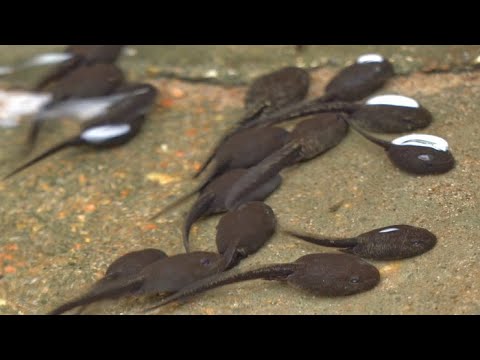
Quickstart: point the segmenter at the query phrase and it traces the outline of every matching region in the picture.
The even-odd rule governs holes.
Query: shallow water
[[[477,118],[480,108],[480,74],[475,71],[480,54],[480,46],[312,46],[297,54],[293,46],[157,46],[131,46],[120,63],[130,79],[147,80],[159,88],[161,96],[141,135],[124,147],[100,152],[77,149],[64,151],[6,182],[0,183],[0,276],[0,314],[39,314],[78,294],[99,278],[114,259],[127,252],[147,247],[158,247],[170,254],[183,252],[180,229],[183,214],[189,209],[189,202],[151,224],[147,218],[193,185],[189,178],[208,154],[212,145],[240,114],[246,83],[259,74],[289,64],[315,67],[310,97],[320,96],[326,83],[340,67],[364,53],[379,52],[392,60],[399,75],[378,93],[399,94],[413,97],[432,112],[435,120],[430,127],[420,132],[444,137],[458,162],[453,172],[438,176],[417,177],[402,173],[391,165],[383,150],[352,131],[341,145],[319,158],[284,172],[284,185],[266,202],[275,210],[280,226],[338,237],[356,235],[375,228],[404,223],[427,228],[438,236],[438,245],[430,252],[417,258],[394,262],[375,262],[382,274],[382,283],[370,292],[342,299],[318,298],[275,282],[254,281],[217,289],[192,299],[182,305],[170,305],[157,312],[163,314],[475,314],[480,312],[480,245],[476,235],[480,228],[477,178],[480,174],[480,123]],[[263,250],[241,263],[242,270],[261,264],[292,261],[308,253],[334,251],[277,234]],[[18,128],[0,128],[0,175],[5,174],[23,160],[20,154],[28,125],[24,121]],[[75,132],[79,122],[63,119],[47,123],[41,135],[37,153]],[[59,51],[59,46],[4,46],[0,47],[0,66],[9,65],[44,51]],[[219,217],[197,223],[191,237],[192,249],[215,250],[215,227]],[[133,314],[148,306],[148,298],[101,304],[90,307],[90,313]],[[16,76],[0,77],[0,88],[26,89],[41,73],[39,68]],[[390,140],[397,136],[382,136]]]

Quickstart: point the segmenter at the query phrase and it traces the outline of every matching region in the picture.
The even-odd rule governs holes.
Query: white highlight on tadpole
[[[85,131],[81,134],[81,138],[86,141],[92,143],[101,143],[105,141],[105,140],[109,140],[119,136],[127,134],[131,130],[131,126],[127,124],[119,124],[117,125],[105,125],[92,128]]]
[[[377,54],[366,54],[357,58],[356,62],[357,64],[370,63],[379,63],[384,61],[384,59],[381,55]]]
[[[369,99],[366,103],[368,105],[390,105],[403,107],[418,108],[420,107],[419,103],[415,100],[411,98],[399,95],[381,95]]]
[[[379,233],[388,233],[393,232],[401,230],[399,229],[394,227],[392,228],[387,228],[383,230],[379,231]]]
[[[12,74],[19,70],[31,67],[40,66],[51,65],[61,63],[73,57],[73,54],[63,53],[47,53],[45,54],[38,55],[18,65],[12,66],[0,66],[0,76]]]
[[[123,96],[129,96],[140,95],[148,92],[150,90],[145,87],[138,89],[133,91],[133,92],[130,90],[125,90],[127,91],[120,93],[122,94],[126,94]]]
[[[73,55],[68,53],[45,53],[47,54],[43,54],[36,56],[22,64],[21,67],[28,67],[37,66],[50,65],[60,63],[65,61],[68,60],[73,57]]]
[[[128,92],[127,93],[119,94],[101,97],[90,98],[74,100],[69,100],[62,102],[50,109],[41,112],[37,117],[40,119],[44,119],[66,117],[73,117],[78,119],[81,121],[89,120],[106,114],[108,109],[116,103],[129,96]]]
[[[444,151],[444,152],[448,151],[448,145],[447,141],[442,138],[435,136],[431,135],[419,134],[412,134],[403,136],[392,141],[392,144],[403,146],[416,146],[427,147],[432,148],[439,151]]]
[[[0,90],[0,127],[10,128],[13,127],[18,126],[19,120],[24,116],[30,115],[37,112],[52,99],[52,95],[44,93],[37,93],[14,91],[8,91]]]
[[[6,66],[0,66],[0,75],[5,75],[12,74],[14,70],[13,69],[13,68]]]

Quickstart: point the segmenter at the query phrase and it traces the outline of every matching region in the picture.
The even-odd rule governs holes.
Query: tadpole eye
[[[206,258],[202,258],[200,261],[201,265],[206,266],[210,265],[211,262],[210,259]]]
[[[429,162],[433,160],[433,157],[430,155],[426,154],[422,154],[417,156],[418,159],[426,162]]]
[[[350,283],[355,284],[359,283],[360,280],[358,276],[354,276],[350,278]]]
[[[419,240],[415,240],[417,239],[411,241],[411,242],[413,246],[419,246],[423,243]]]

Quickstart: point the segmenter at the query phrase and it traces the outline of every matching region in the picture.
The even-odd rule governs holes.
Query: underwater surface
[[[380,53],[392,62],[397,74],[377,94],[400,94],[415,98],[432,113],[434,120],[429,127],[415,132],[445,138],[456,160],[456,167],[446,174],[427,176],[408,175],[394,167],[382,149],[351,130],[342,143],[322,156],[283,171],[283,185],[265,201],[275,212],[279,227],[344,238],[393,224],[408,224],[425,228],[437,235],[438,244],[423,256],[399,261],[369,261],[379,269],[382,281],[372,291],[344,298],[317,297],[278,282],[252,281],[215,289],[185,301],[160,308],[155,313],[164,314],[480,314],[480,244],[477,237],[480,227],[477,178],[480,174],[480,120],[480,46],[307,46],[299,51],[295,46],[146,46],[128,45],[118,63],[130,81],[146,81],[158,88],[159,96],[139,135],[125,146],[101,151],[77,148],[66,149],[0,184],[0,314],[45,314],[61,303],[81,294],[103,275],[108,265],[121,254],[149,247],[159,248],[171,255],[183,252],[181,229],[183,218],[193,199],[153,221],[147,218],[198,184],[190,179],[210,153],[213,146],[241,115],[247,85],[258,76],[288,65],[308,68],[312,77],[309,98],[321,96],[328,81],[343,67],[364,53]],[[35,55],[63,50],[64,46],[46,46],[0,45],[0,177],[4,176],[26,160],[22,152],[29,126],[28,116],[47,100],[27,92],[49,67],[45,66],[26,68],[9,75],[5,69],[22,63]],[[278,231],[265,247],[242,262],[238,268],[244,270],[266,264],[289,262],[309,253],[337,251],[295,239]],[[76,134],[82,121],[67,115],[44,124],[34,154],[38,154],[64,139]],[[85,313],[137,314],[152,304],[152,297],[105,302],[90,306]],[[190,241],[192,250],[215,251],[215,228],[221,216],[212,216],[193,225]],[[391,141],[401,135],[375,134],[380,138]],[[14,104],[10,94],[21,94],[25,96]],[[290,130],[296,121],[281,125]]]

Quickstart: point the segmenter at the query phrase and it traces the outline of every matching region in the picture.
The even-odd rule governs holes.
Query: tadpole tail
[[[228,134],[220,141],[212,152],[208,159],[203,163],[201,167],[193,176],[194,179],[199,177],[205,170],[208,166],[214,159],[217,154],[219,149],[223,143],[235,134],[236,129],[232,132]],[[219,167],[217,164],[212,172],[208,177],[207,179],[208,181],[203,183],[203,184],[200,189],[200,190],[207,185],[209,181],[221,171],[222,171],[225,166],[228,166],[228,163],[223,165]]]
[[[195,189],[184,195],[155,214],[147,220],[152,221],[159,217],[168,211],[174,208],[191,197],[192,196],[201,191],[208,183],[209,182],[203,182],[203,183],[195,188]]]
[[[338,102],[339,102],[342,100],[338,100],[338,98],[336,94],[332,93],[325,93],[324,95],[320,97],[315,99],[314,101],[317,103]]]
[[[310,115],[328,112],[344,112],[351,113],[357,110],[360,105],[348,102],[326,102],[324,96],[316,99],[293,104],[287,107],[282,108],[279,110],[259,119],[254,125],[269,126],[282,122]]]
[[[31,127],[28,134],[26,142],[26,146],[24,152],[25,156],[32,152],[34,146],[36,142],[42,125],[45,119],[44,112],[49,110],[57,104],[57,100],[53,99],[43,106],[33,119],[32,122]]]
[[[29,154],[32,150],[38,138],[38,137],[43,120],[43,119],[37,116],[33,119],[31,127],[27,137],[25,150],[25,154]]]
[[[283,280],[295,271],[301,265],[292,263],[290,264],[274,264],[242,273],[232,274],[228,273],[221,273],[205,278],[187,286],[159,302],[154,306],[146,310],[146,312],[151,311],[174,301],[215,288],[231,284],[245,281],[258,279],[269,280]]]
[[[301,150],[301,145],[291,142],[286,145],[263,160],[256,166],[252,167],[233,184],[225,202],[227,209],[234,209],[240,200],[276,175],[284,168],[290,166],[299,158]]]
[[[208,159],[204,162],[200,168],[192,177],[194,179],[198,178],[204,171],[215,157],[216,154],[219,147],[219,144],[215,149],[210,155]]]
[[[246,114],[244,118],[239,121],[238,121],[237,125],[241,127],[250,124],[255,125],[254,121],[261,117],[267,108],[271,106],[272,105],[268,102],[264,102],[251,110]]]
[[[156,213],[147,220],[152,221],[156,219],[162,215],[166,212],[172,209],[192,196],[199,191],[196,189],[178,199],[174,202],[172,204],[168,205],[163,209]]]
[[[224,269],[225,270],[227,270],[234,266],[237,259],[237,255],[238,238],[237,240],[229,244],[229,245],[223,254],[223,258],[225,262]]]
[[[208,193],[200,196],[200,197],[197,201],[193,206],[188,215],[185,221],[183,232],[182,237],[183,235],[183,242],[185,250],[188,254],[190,251],[189,242],[189,238],[190,230],[194,222],[201,218],[208,210],[211,204],[215,198],[215,193]]]
[[[211,181],[215,178],[220,175],[227,170],[230,164],[230,162],[226,162],[222,164],[220,164],[216,162],[212,170],[206,177],[201,184],[197,189],[200,191],[204,190],[205,187],[210,184]]]
[[[75,137],[57,145],[50,149],[16,169],[2,179],[6,180],[22,171],[42,160],[68,147],[78,145],[82,143],[80,138]]]
[[[47,315],[59,315],[80,306],[85,306],[98,301],[120,297],[129,293],[137,290],[141,287],[143,283],[143,279],[136,279],[130,281],[126,283],[113,283],[109,286],[101,289],[94,289],[90,292],[72,301],[66,303],[56,308]]]
[[[201,175],[207,167],[215,157],[221,145],[222,145],[230,138],[234,135],[243,130],[243,127],[247,124],[252,122],[263,114],[264,110],[271,105],[265,103],[260,106],[249,113],[241,120],[237,122],[236,126],[227,133],[223,137],[216,146],[212,152],[207,160],[203,163],[201,167],[193,176],[194,179]]]
[[[391,145],[391,143],[387,141],[377,138],[367,133],[361,129],[351,121],[348,117],[343,114],[339,114],[339,118],[341,118],[351,127],[357,132],[364,137],[370,141],[382,147],[387,150]]]
[[[318,245],[327,247],[346,248],[354,247],[359,242],[354,238],[343,239],[335,238],[328,238],[318,237],[311,235],[298,233],[294,231],[286,230],[285,229],[284,233],[289,235],[303,240],[310,243]]]

